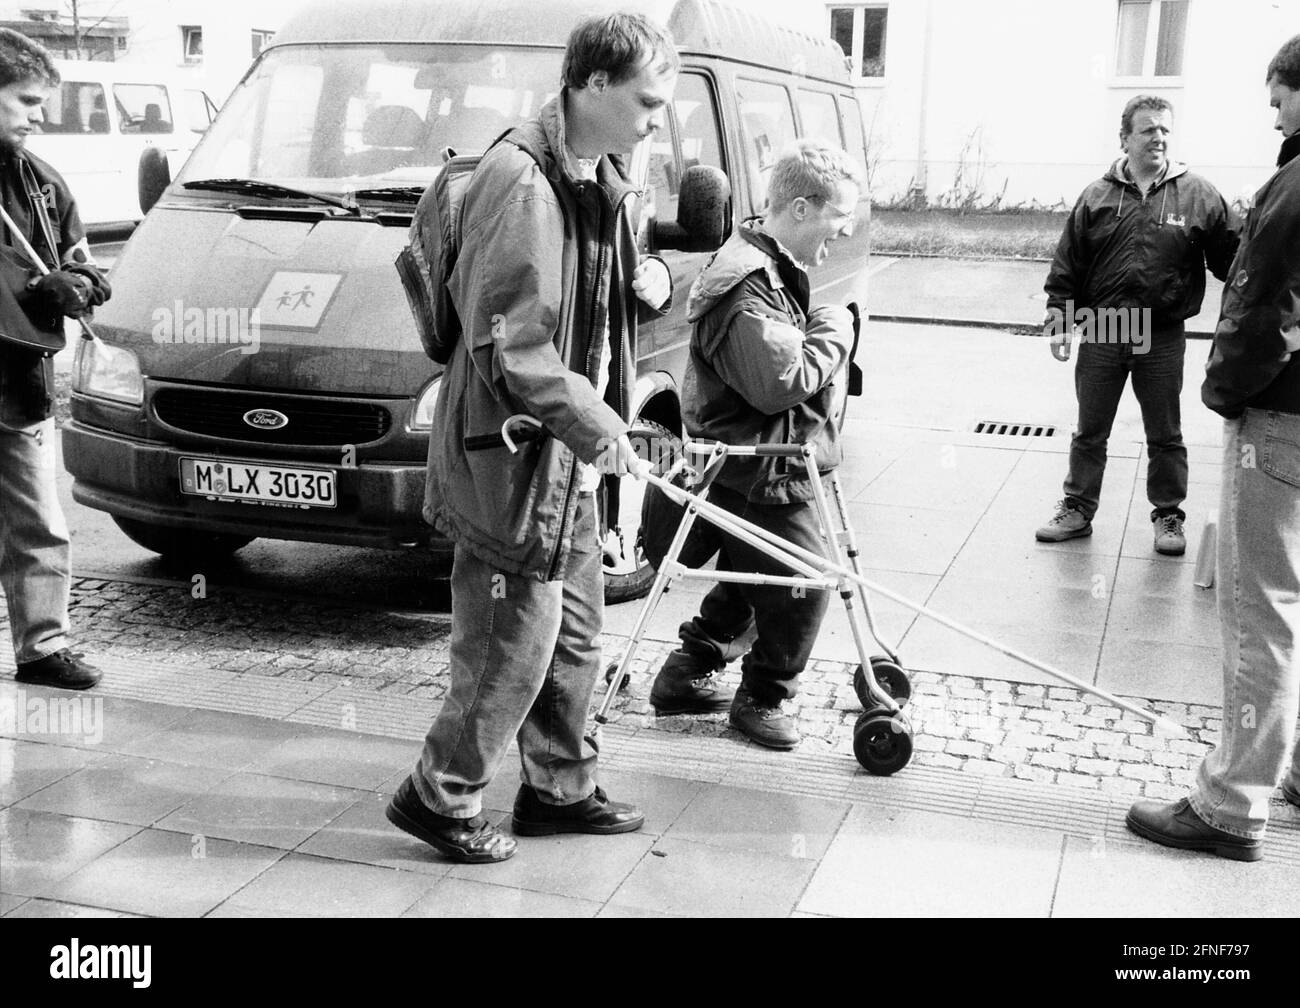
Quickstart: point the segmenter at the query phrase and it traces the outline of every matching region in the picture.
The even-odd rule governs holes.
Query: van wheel
[[[192,557],[215,558],[231,554],[251,543],[257,537],[207,532],[201,532],[156,526],[130,519],[114,516],[113,520],[126,536],[145,549],[169,558],[188,558]]]
[[[604,594],[606,604],[616,604],[640,598],[647,594],[653,583],[656,572],[646,557],[641,540],[641,513],[646,483],[630,477],[620,480],[617,514],[610,516],[603,538]],[[656,474],[663,475],[683,450],[682,438],[659,423],[639,418],[633,425],[631,439],[638,455],[654,464]],[[605,509],[602,499],[602,516]]]

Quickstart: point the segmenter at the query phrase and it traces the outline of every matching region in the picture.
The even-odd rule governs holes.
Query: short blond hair
[[[863,174],[857,162],[841,148],[818,139],[800,138],[782,152],[772,170],[768,193],[769,210],[780,212],[800,196],[824,202],[832,198],[839,183],[846,180],[861,188]]]

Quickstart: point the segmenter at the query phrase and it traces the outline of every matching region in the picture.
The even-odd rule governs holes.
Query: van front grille
[[[160,421],[174,428],[203,436],[272,444],[315,446],[359,445],[381,439],[389,430],[393,422],[389,411],[378,405],[339,400],[192,388],[169,388],[158,391],[153,400],[153,410]],[[260,411],[274,411],[288,420],[279,427],[253,426],[245,420],[245,416]]]

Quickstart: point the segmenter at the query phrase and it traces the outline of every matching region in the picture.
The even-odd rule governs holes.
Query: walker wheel
[[[608,666],[605,675],[605,681],[607,685],[613,681],[618,669],[618,662],[614,662]],[[624,691],[629,687],[631,680],[630,673],[623,675],[623,679],[619,686],[619,691]]]
[[[883,656],[873,656],[870,660],[874,676],[879,684],[902,709],[906,707],[912,691],[909,677],[897,663]],[[860,664],[855,670],[853,677],[853,688],[864,710],[868,710],[877,705],[877,701],[868,693],[866,677]]]
[[[877,710],[864,712],[855,723],[853,744],[855,756],[862,767],[871,775],[888,776],[905,767],[910,760],[913,750],[913,738],[911,726],[902,714],[888,715]]]

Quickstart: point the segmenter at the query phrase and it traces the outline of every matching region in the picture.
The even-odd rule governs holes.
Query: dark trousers
[[[756,637],[742,660],[742,682],[757,702],[770,707],[797,694],[797,678],[807,664],[828,604],[828,591],[777,586],[759,586],[720,582],[704,597],[698,616],[680,625],[681,651],[718,670],[741,653],[748,630],[756,626]],[[770,505],[752,503],[740,494],[715,484],[710,490],[707,500],[795,545],[824,556],[827,551],[812,502]],[[700,518],[692,528],[689,551],[683,551],[683,561],[695,566],[718,554],[717,569],[794,576],[792,569]]]
[[[1182,387],[1185,335],[1181,324],[1176,330],[1158,332],[1152,335],[1147,353],[1135,353],[1132,343],[1081,342],[1078,346],[1075,380],[1078,405],[1078,426],[1072,438],[1068,474],[1064,487],[1066,502],[1091,520],[1098,506],[1107,458],[1107,443],[1122,393],[1129,376],[1141,410],[1148,452],[1147,497],[1153,508],[1152,516],[1172,514],[1185,518],[1180,506],[1186,498],[1188,479],[1187,455],[1181,432],[1180,395]]]

